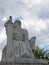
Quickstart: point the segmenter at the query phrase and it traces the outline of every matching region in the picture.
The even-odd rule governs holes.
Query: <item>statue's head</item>
[[[20,20],[16,20],[15,23],[17,27],[17,28],[21,28],[21,21]]]
[[[21,25],[21,21],[20,20],[16,20],[15,23],[18,23],[16,24]]]
[[[21,29],[21,21],[20,20],[16,20],[14,24],[14,28],[19,29]]]

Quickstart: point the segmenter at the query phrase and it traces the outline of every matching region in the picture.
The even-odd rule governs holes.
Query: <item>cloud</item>
[[[0,19],[0,34],[2,30],[3,28],[4,30],[4,25],[7,20],[7,19],[8,18],[4,17]]]
[[[6,44],[7,40],[5,39],[7,39],[6,35],[5,28],[0,32],[0,49],[1,51]]]
[[[3,20],[1,21],[7,21],[7,18],[5,17],[1,19]]]
[[[46,30],[48,26],[47,27],[47,22],[45,20],[45,22],[42,20],[37,20],[39,19],[33,20],[34,19],[30,20],[32,19],[28,19],[26,20],[22,20],[22,27],[26,27],[30,32],[30,29],[35,29],[36,32],[40,32],[42,30]]]
[[[32,3],[32,6],[27,8],[27,10],[30,14],[30,15],[32,18],[35,17],[39,19],[49,19],[49,1],[45,2],[47,1],[44,2],[39,4],[35,4],[33,5]]]
[[[5,29],[3,29],[0,33],[0,43],[1,45],[1,41],[4,39],[6,39],[6,35],[5,32],[6,34]]]
[[[25,0],[25,2],[29,5],[41,4],[41,3],[49,1],[47,0]]]

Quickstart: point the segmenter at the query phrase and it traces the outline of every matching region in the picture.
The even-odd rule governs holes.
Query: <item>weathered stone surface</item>
[[[12,17],[10,15],[9,19],[5,24],[6,31],[7,37],[7,44],[3,50],[2,59],[2,61],[4,61],[8,60],[6,61],[11,60],[12,62],[13,59],[18,58],[34,58],[34,56],[32,52],[32,48],[30,46],[29,38],[28,37],[28,33],[26,29],[22,29],[21,26],[21,21],[20,20],[16,20],[15,23],[12,23]]]
[[[10,62],[5,62],[7,63],[3,62],[0,62],[0,65],[49,65],[49,64],[41,63],[22,63]]]
[[[7,44],[4,48],[2,52],[2,59],[0,63],[0,65],[47,65],[48,61],[42,59],[38,60],[40,59],[35,59],[32,51],[33,50],[35,49],[35,43],[36,37],[32,37],[29,41],[28,37],[28,33],[26,29],[22,29],[21,26],[21,21],[20,20],[16,20],[15,23],[12,23],[12,18],[10,15],[9,19],[5,24],[6,31],[7,37]]]
[[[34,50],[35,48],[36,37],[35,36],[33,37],[29,40],[31,49]]]

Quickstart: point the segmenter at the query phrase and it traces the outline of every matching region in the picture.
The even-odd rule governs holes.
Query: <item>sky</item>
[[[0,60],[2,56],[1,57],[2,53],[2,50],[7,43],[7,38],[5,29],[4,25],[7,20],[8,20],[9,16],[12,16],[13,17],[13,21],[17,20],[15,19],[20,19],[22,23],[22,28],[26,28],[28,30],[29,38],[29,39],[34,36],[36,36],[36,45],[40,46],[39,47],[39,48],[43,48],[47,50],[49,49],[49,0],[0,0]]]

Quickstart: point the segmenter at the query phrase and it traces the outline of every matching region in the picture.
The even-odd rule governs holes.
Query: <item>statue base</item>
[[[2,64],[7,65],[43,65],[41,64],[47,65],[48,63],[48,61],[47,60],[39,59],[27,58],[14,58],[16,59],[11,60],[13,59],[6,59],[5,61],[5,59],[1,61],[0,65],[4,65]]]
[[[49,64],[43,63],[22,63],[10,62],[0,62],[0,65],[49,65]]]

